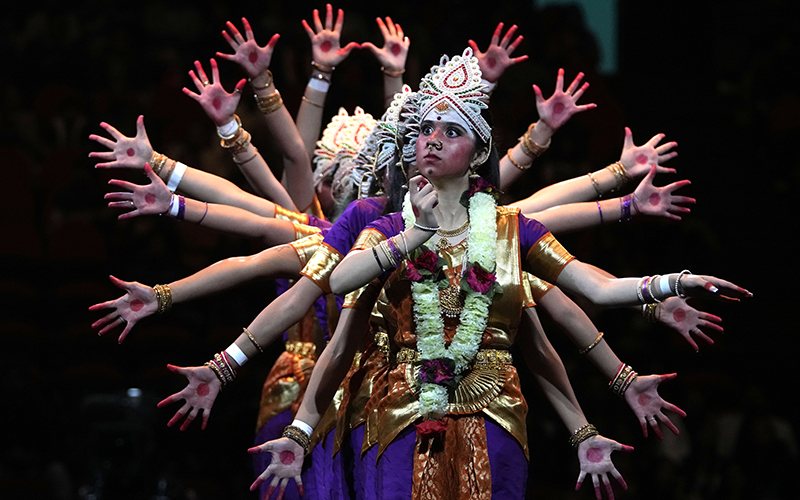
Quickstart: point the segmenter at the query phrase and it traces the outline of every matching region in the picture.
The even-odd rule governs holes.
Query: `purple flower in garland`
[[[424,360],[420,362],[420,372],[419,376],[422,383],[432,383],[452,387],[455,383],[455,361],[445,358],[439,358],[430,360]]]

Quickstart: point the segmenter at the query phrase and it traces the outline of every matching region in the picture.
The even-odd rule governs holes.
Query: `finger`
[[[655,151],[660,154],[665,154],[671,149],[678,146],[677,142],[672,141],[674,142],[669,142],[661,145],[655,148]]]
[[[641,182],[644,184],[648,184],[652,185],[655,177],[657,168],[656,165],[651,165],[651,166],[648,172]]]
[[[676,169],[673,168],[663,167],[659,165],[657,168],[657,173],[661,174],[670,173],[675,173]]]
[[[191,98],[199,102],[200,98],[200,95],[196,93],[185,87],[182,87],[182,92]],[[198,89],[201,91],[202,93],[202,89]]]
[[[134,287],[132,282],[128,282],[118,279],[112,275],[108,277],[112,283],[117,287],[127,292],[131,292]]]
[[[326,4],[326,9],[325,30],[333,30],[334,26],[333,21],[333,9],[331,4]],[[344,14],[343,13],[340,8],[340,15]],[[337,19],[337,25],[338,23],[338,17]]]
[[[390,36],[395,37],[397,36],[397,32],[394,24],[389,16],[387,16],[386,19],[386,23],[387,29],[390,35]]]
[[[661,188],[665,190],[669,193],[686,186],[691,185],[691,181],[687,179],[686,180],[682,180],[671,183]],[[652,166],[655,168],[655,165]]]
[[[510,44],[507,50],[507,54],[510,55],[515,51],[524,38],[524,37],[520,35],[517,38],[514,42]]]
[[[699,352],[699,347],[696,342],[695,342],[691,336],[691,331],[685,333],[681,332],[681,333],[689,344],[691,345],[696,352]]]
[[[118,339],[118,343],[121,344],[127,336],[133,327],[135,323],[135,321],[129,321],[131,322],[127,322],[125,327],[123,331],[120,335]]]
[[[529,58],[528,54],[514,58],[512,58],[511,61],[512,64],[517,64],[523,62]]]
[[[536,85],[534,84],[532,87],[534,91],[537,106],[538,106],[544,103],[544,98],[540,88]]]
[[[107,138],[93,134],[89,135],[89,139],[94,141],[110,149],[114,149],[116,143]],[[90,153],[90,157],[95,157],[95,155],[103,154],[106,155],[112,155],[110,158],[103,158],[106,159],[113,159],[113,155],[113,151],[109,152],[96,152]]]
[[[186,418],[180,428],[181,431],[185,431],[196,417],[198,413],[199,409],[197,408],[193,408],[192,410]]]
[[[188,377],[191,373],[191,372],[192,371],[187,368],[177,366],[169,364],[165,367],[170,371],[177,374]]]
[[[148,162],[147,161],[144,165],[144,171],[149,180],[153,183],[157,182],[159,180],[158,176],[154,172]]]
[[[200,62],[196,60],[194,63],[195,68],[197,76],[204,84],[209,81],[208,77],[205,72]]]
[[[132,201],[128,200],[129,201],[121,201],[109,202],[108,205],[109,208],[116,208],[123,209],[130,208],[134,206],[135,206]]]
[[[361,44],[361,48],[366,48],[371,51],[374,55],[378,56],[381,52],[381,50],[376,46],[370,42],[364,42],[362,43]]]
[[[477,54],[479,51],[478,47],[475,41],[470,39],[468,42],[469,47],[471,48],[474,54]]]
[[[132,200],[133,193],[129,192],[113,192],[104,194],[104,199],[109,200]]]
[[[238,44],[242,45],[245,41],[241,34],[234,24],[232,22],[228,21],[227,20],[226,25],[231,34]]]
[[[698,323],[698,327],[706,328],[711,329],[718,332],[724,332],[724,328],[714,323],[708,322],[709,321],[700,320]]]
[[[158,408],[162,408],[182,399],[182,396],[180,396],[180,393],[175,393],[160,401],[157,405]]]
[[[139,115],[137,119],[136,126],[137,130],[136,137],[143,140],[148,141],[148,139],[144,123],[144,119],[143,115]]]
[[[280,481],[280,485],[278,490],[278,494],[276,498],[276,500],[282,500],[285,492],[288,481],[289,478],[284,478]]]
[[[678,156],[678,152],[670,152],[670,153],[662,155],[658,155],[657,158],[658,164],[663,163],[673,158]]]
[[[686,412],[681,409],[675,405],[667,402],[665,400],[664,404],[664,408],[669,411],[681,416],[682,417],[686,418]]]
[[[660,142],[665,136],[665,134],[661,133],[659,133],[652,137],[646,144],[648,146],[655,148],[659,141]]]
[[[222,30],[222,36],[231,47],[235,51],[238,47],[238,45],[233,39],[227,32],[226,30]]]
[[[663,436],[657,421],[654,417],[651,416],[648,420],[650,427],[659,440],[663,440]]]
[[[575,111],[575,113],[577,113],[589,110],[594,109],[597,107],[597,103],[589,103],[584,105],[576,106]]]
[[[615,441],[613,441],[612,448],[615,451],[620,451],[625,453],[629,453],[634,451],[634,447],[622,444]]]
[[[507,49],[511,41],[514,34],[518,28],[517,25],[512,25],[503,37],[500,43],[501,48]]]
[[[109,185],[130,191],[134,191],[141,186],[131,183],[130,182],[116,179],[112,179],[108,181]]]
[[[123,139],[126,137],[122,134],[115,128],[109,124],[101,121],[100,126],[103,128],[115,139],[118,140]]]
[[[633,147],[633,139],[631,130],[629,127],[625,127],[625,135],[624,140],[623,149],[627,149]]]
[[[269,499],[276,488],[280,479],[278,476],[274,476],[268,488],[265,493],[263,498],[265,499]]]
[[[108,308],[113,307],[116,301],[117,300],[110,300],[112,301],[108,301],[96,304],[93,305],[88,308],[89,311],[96,311]]]
[[[253,39],[254,37],[253,31],[250,24],[247,19],[243,17],[241,20],[245,31],[245,36],[248,41]]]
[[[491,45],[498,45],[500,40],[500,36],[502,32],[504,25],[504,23],[500,22],[495,29],[491,39]]]
[[[215,59],[211,58],[210,63],[212,71],[212,77],[211,84],[215,84],[220,81],[219,80],[219,72],[217,63]]]
[[[94,322],[91,326],[93,328],[98,328],[112,321],[118,317],[118,311],[114,310],[102,318]]]
[[[661,423],[662,423],[668,428],[669,428],[674,435],[679,435],[680,433],[678,428],[671,421],[667,416],[659,414],[658,417]]]
[[[299,475],[294,477],[298,491],[298,492],[300,496],[304,496],[304,489],[301,476],[300,477]]]
[[[573,98],[573,99],[576,103],[577,101],[589,87],[591,85],[587,82],[585,82],[579,89],[572,94]]]
[[[579,72],[570,84],[565,93],[570,94],[571,94],[577,90],[584,76],[584,72]]]
[[[395,23],[396,33],[397,31],[397,37],[401,39],[404,43],[408,43],[408,39],[405,37],[404,32],[400,24]]]
[[[312,38],[313,38],[315,34],[307,22],[308,21],[302,20],[301,23],[304,28],[311,39]]]
[[[643,417],[645,416],[640,416],[639,419],[640,424],[643,435],[645,438],[648,437],[647,427],[647,423],[645,418]]]
[[[349,54],[350,51],[357,48],[360,48],[360,44],[356,42],[349,42],[345,47],[341,48],[338,52],[339,55],[344,55]]]
[[[576,483],[575,491],[576,489],[576,491],[580,489],[586,475],[585,471],[581,470],[579,474],[579,477]]]
[[[188,73],[196,88],[200,93],[202,93],[205,86],[203,81],[198,77],[194,70],[190,70]],[[186,93],[186,91],[183,92]]]
[[[171,418],[167,425],[171,427],[180,421],[185,415],[188,411],[191,406],[187,401],[182,408],[177,411],[175,415]]]
[[[138,210],[140,209],[136,209],[131,211],[122,213],[118,216],[118,220],[123,220],[131,218],[140,216],[142,213]]]
[[[556,85],[556,91],[563,91],[563,85],[564,71],[562,67],[558,71]]]
[[[249,489],[251,490],[249,491],[254,491],[259,488],[262,483],[266,481],[259,476],[256,479],[252,484]]]
[[[609,500],[614,500],[614,496],[612,487],[608,478],[607,474],[603,474],[601,477],[604,486]]]
[[[596,498],[598,500],[602,500],[602,498],[599,481],[597,474],[592,474],[592,479],[594,487]]]
[[[615,469],[617,468],[612,468],[611,473],[612,475],[622,487],[624,490],[628,490],[628,486],[621,474]]]
[[[204,408],[203,411],[202,421],[201,426],[201,430],[205,430],[207,426],[208,421],[210,417],[211,409],[209,408]]]
[[[709,313],[699,312],[699,318],[703,320],[713,321],[717,323],[721,323],[722,322],[722,318]]]

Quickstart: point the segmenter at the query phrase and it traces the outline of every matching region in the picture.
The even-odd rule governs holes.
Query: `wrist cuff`
[[[233,342],[225,351],[227,355],[233,358],[240,367],[244,365],[248,360],[248,358],[238,346]]]
[[[171,174],[169,180],[167,184],[169,190],[174,193],[181,181],[184,174],[185,174],[187,167],[186,165],[176,161],[176,165]]]
[[[313,432],[313,428],[304,422],[300,420],[296,419],[295,418],[291,425],[297,427],[302,430],[310,437]]]

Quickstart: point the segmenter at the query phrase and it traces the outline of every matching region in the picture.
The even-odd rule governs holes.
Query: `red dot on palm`
[[[132,148],[128,148],[126,152],[126,154],[130,157],[134,156],[135,154],[135,150]]]
[[[652,193],[649,198],[649,203],[654,206],[658,205],[661,200],[661,196],[657,193]]]
[[[136,312],[140,310],[144,307],[144,303],[139,299],[135,299],[130,303],[130,307],[132,311]]]
[[[686,311],[681,308],[677,308],[673,313],[673,318],[676,322],[680,323],[684,321],[686,318]]]
[[[151,204],[155,203],[156,199],[156,197],[154,194],[150,193],[149,193],[145,195],[145,200],[147,204]]]
[[[399,44],[390,44],[390,50],[394,56],[398,56],[402,50]]]
[[[647,163],[647,156],[643,154],[641,154],[636,157],[636,162],[639,164],[643,164]]]
[[[325,41],[320,45],[320,49],[322,52],[326,52],[326,53],[330,51],[332,47],[332,43],[329,41]]]
[[[196,392],[198,396],[203,397],[208,395],[210,391],[208,384],[204,383],[202,383],[197,386]]]
[[[557,102],[553,107],[553,113],[557,115],[563,113],[565,107],[564,103],[560,102]]]
[[[286,450],[285,450],[280,453],[279,458],[281,462],[285,465],[289,465],[293,463],[295,459],[295,455],[292,451]]]
[[[593,463],[600,463],[603,459],[603,453],[601,449],[597,448],[589,448],[586,452],[586,459]]]
[[[254,50],[249,53],[248,58],[251,63],[255,63],[257,61],[258,57],[258,53]]]
[[[644,394],[640,394],[638,397],[638,402],[640,406],[646,406],[650,403],[651,399],[648,395]]]
[[[218,98],[214,98],[212,102],[213,107],[217,110],[219,110],[221,107],[221,100]]]
[[[496,66],[497,62],[494,58],[488,58],[487,61],[487,65],[489,68],[493,68]]]

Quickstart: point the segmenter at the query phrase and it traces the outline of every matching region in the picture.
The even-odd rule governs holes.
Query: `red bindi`
[[[156,197],[154,194],[150,193],[148,193],[145,197],[145,199],[146,203],[151,204],[155,203],[156,199]]]
[[[128,148],[126,152],[129,157],[131,157],[135,155],[135,150],[132,148]]]
[[[495,59],[494,58],[490,58],[487,60],[487,64],[489,68],[493,68],[495,67],[497,63]]]
[[[589,448],[586,453],[586,457],[590,462],[595,463],[600,463],[603,459],[603,453],[601,449],[597,448]]]
[[[647,156],[643,154],[641,154],[636,157],[636,162],[639,164],[643,164],[647,163]]]
[[[295,457],[294,453],[288,450],[285,450],[280,453],[279,457],[281,462],[285,465],[289,465],[293,463],[295,459]]]
[[[131,301],[130,306],[131,310],[135,312],[140,310],[144,307],[144,303],[141,300],[137,299],[133,299],[135,300]]]
[[[401,48],[399,44],[391,44],[391,48],[390,49],[393,55],[397,56],[400,54],[401,50]]]
[[[651,399],[648,395],[644,394],[640,394],[638,397],[638,403],[642,406],[646,406],[650,403]]]
[[[326,53],[330,51],[332,47],[332,43],[329,41],[325,41],[320,45],[320,49],[324,52],[326,52]]]
[[[257,61],[258,57],[258,55],[256,51],[254,50],[249,53],[248,58],[251,63],[255,63]]]
[[[560,114],[564,111],[565,107],[565,105],[561,102],[559,102],[554,105],[553,110],[554,114]]]
[[[213,107],[217,110],[219,110],[221,106],[221,100],[218,98],[214,98],[212,102]]]
[[[677,308],[673,313],[673,318],[677,323],[681,323],[682,322],[686,319],[686,311],[681,308]]]
[[[661,200],[661,196],[657,193],[652,193],[649,198],[649,202],[652,206],[658,205]]]
[[[196,392],[198,396],[203,397],[208,395],[210,391],[208,384],[204,383],[202,383],[197,386]]]

